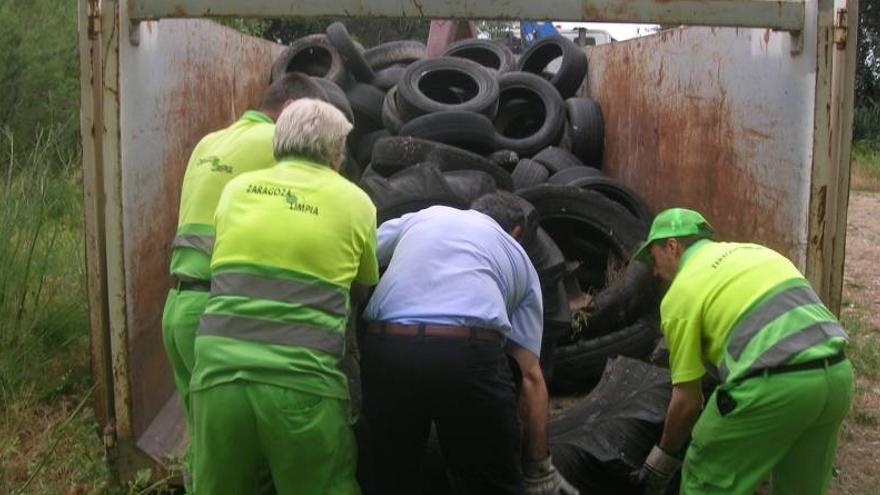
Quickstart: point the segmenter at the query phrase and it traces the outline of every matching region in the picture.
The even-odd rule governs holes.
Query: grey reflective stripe
[[[302,323],[286,322],[279,322],[243,316],[216,314],[203,314],[200,319],[198,334],[208,336],[219,336],[265,343],[297,347],[302,347],[329,353],[341,358],[344,351],[344,337],[342,332],[337,333],[329,329]]]
[[[817,344],[834,337],[848,338],[847,334],[839,323],[833,321],[817,322],[782,339],[764,351],[746,370],[742,371],[742,375],[758,370],[770,367],[780,366],[793,356]],[[727,381],[729,370],[724,362],[720,369],[721,381]]]
[[[759,331],[778,317],[795,308],[806,305],[821,304],[813,289],[809,287],[800,286],[787,289],[775,295],[740,321],[730,333],[731,337],[726,349],[734,359],[738,360],[746,346]]]
[[[847,337],[846,333],[839,323],[831,321],[827,321],[814,324],[784,338],[769,348],[754,361],[746,372],[781,365],[796,354],[833,337]]]
[[[238,272],[222,272],[212,275],[211,295],[234,295],[272,300],[281,302],[303,304],[336,315],[343,316],[347,315],[347,298],[340,290],[320,285],[288,279],[261,276]]]
[[[173,240],[172,247],[184,247],[197,250],[209,256],[212,254],[214,241],[214,236],[206,234],[177,234]]]

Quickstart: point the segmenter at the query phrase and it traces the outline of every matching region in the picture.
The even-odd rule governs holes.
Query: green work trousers
[[[206,291],[182,290],[172,288],[167,296],[162,319],[162,337],[167,357],[172,370],[174,382],[182,402],[187,430],[191,436],[192,428],[189,385],[194,364],[194,345],[200,317],[205,309],[210,294]],[[187,471],[192,470],[192,442],[188,442],[184,461]],[[190,479],[185,477],[187,492],[191,492]]]
[[[278,494],[360,494],[355,477],[356,463],[356,447],[349,419],[349,401],[328,398],[273,385],[240,380],[192,392],[195,490],[196,495],[234,495],[255,493],[262,473],[268,468]]]
[[[172,369],[174,382],[182,401],[185,413],[188,418],[190,409],[189,385],[194,364],[194,345],[200,317],[204,312],[210,293],[206,291],[182,290],[172,288],[167,296],[162,320],[162,337],[167,357]]]
[[[826,368],[754,377],[735,384],[722,385],[737,404],[726,414],[722,415],[718,408],[716,390],[693,429],[691,444],[687,451],[682,472],[681,494],[752,494],[761,481],[772,473],[773,493],[797,495],[824,494],[830,479],[839,429],[851,402],[853,393],[853,374],[850,362],[846,360]]]

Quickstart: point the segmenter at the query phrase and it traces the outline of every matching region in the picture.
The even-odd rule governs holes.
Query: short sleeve
[[[669,352],[669,365],[671,373],[671,380],[673,385],[699,379],[707,372],[703,363],[702,334],[702,321],[700,309],[699,297],[690,297],[682,292],[670,289],[661,306],[661,322],[662,330]]]
[[[364,243],[358,270],[355,281],[365,285],[373,285],[377,283],[379,278],[379,274],[377,256],[377,242],[376,219],[375,210],[371,209],[370,219],[367,220],[368,226],[364,236]]]
[[[378,229],[378,236],[376,253],[379,266],[386,267],[390,262],[393,254],[404,228],[408,221],[415,214],[411,213],[396,219],[389,220],[383,223]]]
[[[356,274],[354,281],[366,285],[374,285],[379,282],[379,264],[376,258],[376,209],[373,207],[365,209],[369,213],[363,221],[366,226],[366,231],[363,235],[364,243],[357,275]]]
[[[532,352],[535,356],[540,357],[541,344],[543,333],[543,311],[541,290],[538,275],[531,263],[524,255],[527,273],[524,279],[525,283],[523,295],[510,315],[511,330],[510,339],[522,347]]]

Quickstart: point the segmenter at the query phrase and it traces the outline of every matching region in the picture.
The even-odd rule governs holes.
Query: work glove
[[[524,466],[524,475],[527,495],[579,495],[579,491],[568,482],[564,478],[556,469],[552,463],[551,457],[549,455],[543,459],[527,461]]]
[[[643,486],[643,495],[664,495],[671,480],[682,464],[681,460],[669,454],[659,447],[655,445],[645,460],[643,466],[638,471],[634,471],[630,477],[635,484]]]

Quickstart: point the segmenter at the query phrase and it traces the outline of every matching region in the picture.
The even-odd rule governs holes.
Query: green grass
[[[870,324],[858,305],[854,305],[844,309],[841,315],[841,321],[850,336],[850,341],[847,353],[853,364],[855,371],[858,375],[873,379],[880,378],[880,329]]]
[[[880,191],[880,143],[876,140],[862,140],[853,143],[852,152],[851,187],[854,190]]]
[[[0,314],[0,493],[106,493],[111,478],[90,405],[92,387],[89,364],[88,316],[85,288],[82,199],[79,156],[65,144],[63,129],[41,130],[29,146],[17,147],[11,132],[0,132],[0,144],[3,160],[0,164]]]

